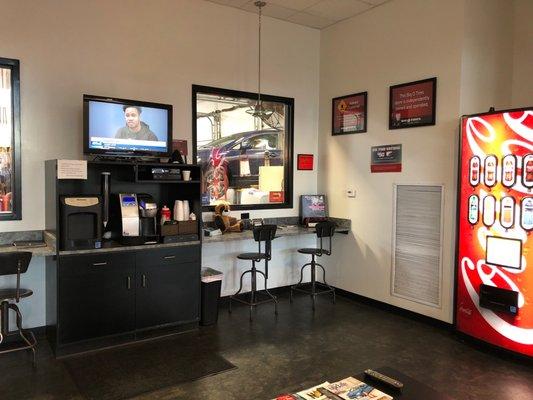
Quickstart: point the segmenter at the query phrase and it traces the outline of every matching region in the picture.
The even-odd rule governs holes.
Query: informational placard
[[[371,147],[371,173],[390,172],[402,172],[402,144],[389,145],[375,146]]]
[[[436,103],[436,85],[437,77],[428,79],[396,85],[390,87],[389,112],[389,129],[398,129],[421,126],[435,125]]]
[[[188,151],[187,140],[176,139],[172,139],[172,151],[179,150],[182,156],[186,156],[188,155]]]
[[[300,170],[313,170],[313,166],[314,158],[313,154],[298,154],[297,159],[297,169]]]
[[[58,179],[76,179],[87,180],[87,160],[57,160],[57,175]]]
[[[355,94],[334,98],[332,100],[332,135],[339,135],[355,133],[362,133],[367,131],[367,91]]]

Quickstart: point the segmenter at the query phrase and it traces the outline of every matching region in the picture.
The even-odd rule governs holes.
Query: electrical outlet
[[[355,198],[356,196],[356,192],[354,188],[350,188],[346,189],[346,196],[349,198]]]

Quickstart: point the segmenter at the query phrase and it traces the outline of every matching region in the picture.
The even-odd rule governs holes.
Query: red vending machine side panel
[[[455,315],[456,327],[459,331],[492,344],[524,355],[533,356],[533,134],[533,108],[462,117],[461,125],[460,179],[458,201],[457,273]]]

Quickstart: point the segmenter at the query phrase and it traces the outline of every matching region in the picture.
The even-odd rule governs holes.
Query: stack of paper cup
[[[187,221],[189,220],[190,210],[189,202],[186,200],[176,200],[174,206],[174,220],[179,221]]]
[[[181,221],[189,221],[190,209],[188,200],[184,200],[183,203],[183,212]]]
[[[174,220],[178,221],[182,221],[183,219],[183,201],[179,200],[176,200],[174,206],[173,214]]]

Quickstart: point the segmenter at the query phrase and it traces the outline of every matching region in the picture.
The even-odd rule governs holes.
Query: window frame
[[[22,220],[21,193],[21,126],[20,122],[21,118],[20,105],[20,61],[17,59],[4,58],[0,57],[0,68],[11,69],[11,88],[12,116],[12,131],[11,135],[12,155],[11,173],[12,195],[12,209],[10,214],[0,214],[0,221],[17,220]]]
[[[285,137],[286,135],[286,144],[282,150],[284,158],[284,177],[285,187],[284,202],[279,203],[257,204],[231,204],[231,210],[257,210],[293,208],[293,186],[294,124],[294,98],[269,95],[261,93],[261,99],[266,102],[275,102],[284,103],[287,107]],[[257,93],[247,92],[193,84],[191,101],[192,103],[192,150],[193,164],[197,164],[197,96],[199,93],[204,94],[211,94],[232,97],[248,98],[252,100],[257,100]],[[202,212],[214,211],[214,206],[202,206]]]

